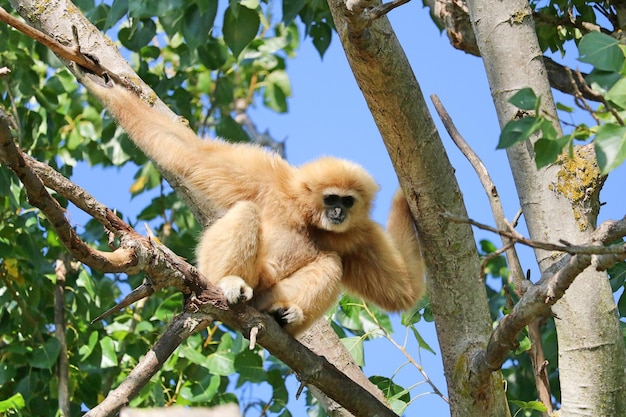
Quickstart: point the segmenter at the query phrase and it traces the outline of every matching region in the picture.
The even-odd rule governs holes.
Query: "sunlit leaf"
[[[424,340],[419,332],[415,326],[411,326],[411,329],[416,340],[417,341],[420,348],[424,349],[433,354],[436,355],[436,353],[428,343]]]
[[[597,69],[605,71],[620,72],[624,63],[624,54],[620,48],[618,40],[610,36],[600,32],[592,31],[584,36],[579,43],[578,47],[579,51],[579,59],[583,62],[591,64]]]
[[[612,170],[619,166],[626,158],[626,127],[613,124],[605,124],[599,128],[594,141],[594,146],[599,168],[603,174],[607,174]]]
[[[100,340],[100,345],[102,352],[100,367],[105,368],[117,366],[118,362],[117,355],[115,348],[115,344],[112,338],[106,336]]]
[[[16,393],[7,399],[0,401],[0,412],[6,412],[12,410],[19,410],[25,407],[25,402],[23,397],[21,393]],[[7,414],[10,415],[12,414]]]
[[[504,149],[512,146],[517,143],[527,139],[533,134],[539,130],[540,124],[537,118],[529,116],[530,117],[523,117],[519,119],[509,121],[504,127],[500,135],[500,139],[496,149]]]
[[[349,337],[340,339],[342,343],[350,353],[356,363],[360,366],[364,366],[364,354],[363,339],[360,337]]]

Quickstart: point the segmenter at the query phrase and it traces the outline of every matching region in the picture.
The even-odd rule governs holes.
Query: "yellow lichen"
[[[598,210],[597,198],[604,180],[596,163],[596,159],[592,147],[587,146],[575,147],[574,155],[570,158],[568,154],[563,154],[558,158],[557,163],[559,166],[556,183],[552,183],[549,188],[553,191],[558,193],[569,200],[572,206],[574,218],[578,223],[581,230],[586,230],[590,226],[590,219],[595,218],[594,212]]]

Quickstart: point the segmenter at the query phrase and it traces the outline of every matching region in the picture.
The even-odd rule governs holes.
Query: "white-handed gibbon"
[[[295,335],[307,328],[335,302],[342,287],[390,311],[404,310],[414,305],[424,292],[422,259],[412,217],[403,194],[399,192],[394,197],[388,223],[388,233],[370,218],[371,205],[378,186],[370,175],[357,164],[341,159],[325,157],[295,168],[275,154],[250,144],[233,144],[218,140],[201,140],[184,123],[168,119],[125,88],[87,74],[79,74],[79,78],[102,103],[141,150],[161,167],[176,175],[191,192],[195,201],[207,201],[225,214],[204,232],[197,250],[197,268],[206,278],[221,288],[229,303],[247,301],[260,310],[274,316],[288,332]]]

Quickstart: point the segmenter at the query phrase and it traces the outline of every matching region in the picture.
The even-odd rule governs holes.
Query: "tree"
[[[238,383],[268,381],[273,396],[262,409],[286,415],[285,363],[313,390],[330,414],[345,415],[342,406],[358,415],[386,415],[375,399],[346,380],[338,387],[341,375],[285,335],[271,320],[245,308],[224,311],[218,295],[198,286],[192,269],[169,251],[192,260],[195,235],[214,213],[203,202],[190,201],[172,173],[162,172],[186,204],[163,184],[158,170],[135,151],[111,120],[101,118],[97,105],[77,84],[64,66],[74,59],[115,76],[136,74],[100,34],[128,16],[117,32],[118,41],[131,52],[139,75],[201,134],[217,134],[232,140],[264,141],[247,118],[246,108],[258,100],[275,111],[286,111],[290,91],[285,64],[299,43],[297,19],[322,55],[335,27],[357,80],[392,158],[402,186],[410,201],[429,267],[429,305],[403,315],[406,326],[434,314],[447,381],[452,415],[506,415],[510,412],[502,380],[506,377],[511,408],[549,412],[556,401],[563,415],[624,415],[624,342],[606,270],[610,268],[614,291],[624,284],[624,219],[595,228],[602,177],[624,159],[620,93],[624,55],[616,42],[586,37],[603,48],[588,48],[586,57],[594,66],[594,91],[574,76],[566,84],[579,104],[591,97],[603,103],[591,113],[603,124],[593,142],[602,172],[590,147],[573,142],[597,132],[579,125],[562,135],[549,83],[558,84],[536,57],[548,48],[565,51],[567,39],[580,39],[601,12],[611,24],[621,19],[620,7],[560,2],[541,7],[520,2],[450,2],[442,11],[466,12],[444,19],[453,43],[483,57],[502,130],[501,146],[506,148],[531,241],[519,237],[499,211],[495,186],[487,186],[511,271],[509,280],[494,245],[481,241],[482,265],[457,181],[418,84],[385,15],[404,2],[383,5],[372,2],[283,2],[282,19],[275,23],[272,8],[251,1],[219,6],[217,2],[117,2],[96,6],[88,1],[78,4],[98,29],[94,28],[70,2],[54,1],[41,10],[35,2],[14,0],[10,3],[26,20],[72,50],[56,52],[65,58],[62,64],[48,52],[56,43],[38,44],[2,25],[2,65],[19,62],[25,73],[8,77],[2,103],[11,111],[14,132],[4,127],[0,149],[3,209],[0,275],[3,279],[1,399],[12,398],[6,408],[43,416],[57,406],[66,415],[98,404],[111,388],[118,387],[102,404],[119,395],[130,395],[135,406],[234,402],[227,378],[237,372]],[[140,215],[141,220],[163,219],[155,224],[158,240],[142,237],[112,213],[39,161],[45,161],[68,178],[77,159],[95,164],[120,165],[132,160],[140,164],[133,193],[161,186],[162,192]],[[373,328],[388,332],[387,316],[354,300],[343,299],[333,327],[353,346]],[[550,314],[557,314],[559,392],[550,388],[540,343],[554,333]],[[323,321],[304,339],[307,345],[337,365],[347,361],[330,357],[338,343]],[[534,246],[542,277],[533,284],[526,280],[513,249],[520,241]],[[124,284],[136,289],[126,299],[140,302],[89,328],[88,322],[114,303]],[[408,393],[388,378],[372,378],[398,413],[408,405]],[[241,335],[207,321],[207,311],[247,336],[259,327],[258,342],[283,362],[265,358],[262,350],[249,351]],[[69,200],[95,217],[80,235],[73,231],[62,212]],[[534,372],[502,364],[509,358],[523,364],[528,337]],[[481,283],[482,269],[502,278],[503,288],[494,291]],[[354,366],[345,372],[376,395],[381,396]],[[528,402],[528,393],[536,379],[541,403]],[[201,300],[185,299],[185,312],[172,319],[192,288]],[[89,268],[78,265],[65,255],[61,242]],[[554,346],[546,345],[551,364],[557,363]],[[215,28],[218,15],[223,13],[221,37]],[[173,291],[146,296],[165,287],[176,287]],[[158,99],[146,86],[137,82],[146,95]],[[336,345],[323,352],[322,338]],[[463,143],[450,122],[446,123],[456,140]],[[98,59],[95,65],[75,50]],[[557,65],[551,74],[568,72]],[[143,382],[126,378],[130,371]],[[144,263],[146,254],[159,262]],[[42,185],[55,191],[51,199]],[[581,371],[580,362],[594,367]],[[165,117],[173,117],[160,102]],[[178,355],[169,355],[182,342]]]

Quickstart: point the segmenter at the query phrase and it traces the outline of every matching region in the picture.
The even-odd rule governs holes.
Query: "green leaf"
[[[103,29],[105,31],[110,28],[114,26],[128,11],[128,0],[114,0],[108,13]]]
[[[417,330],[415,326],[411,326],[411,329],[417,342],[420,347],[421,348],[426,350],[434,355],[436,355],[436,353],[422,337],[418,330]]]
[[[594,142],[594,146],[599,167],[603,175],[607,174],[612,170],[619,166],[626,158],[626,127],[613,124],[604,124],[598,130]]]
[[[534,146],[535,160],[537,168],[538,170],[556,161],[558,157],[562,152],[564,147],[569,144],[572,138],[569,134],[556,140],[542,138],[537,141]]]
[[[289,79],[287,73],[282,70],[275,70],[268,75],[265,80],[264,98],[264,102],[266,106],[280,113],[284,113],[288,111],[287,100],[286,100],[291,94],[291,89]]]
[[[283,0],[282,5],[282,21],[286,24],[291,23],[300,12],[306,3],[306,0]]]
[[[235,57],[239,56],[241,52],[245,49],[256,36],[260,26],[260,20],[258,12],[237,4],[228,7],[225,12],[224,17],[223,30],[224,40],[226,44],[230,49]]]
[[[327,23],[323,22],[316,22],[310,27],[309,32],[310,35],[313,39],[313,43],[315,47],[322,58],[328,48],[332,39],[332,29]]]
[[[382,376],[373,376],[368,379],[379,388],[383,393],[388,400],[394,399],[398,399],[406,403],[410,402],[410,396],[409,391],[394,382],[389,378]]]
[[[354,359],[358,366],[364,366],[364,354],[363,339],[360,337],[348,337],[340,339],[342,343],[350,353]]]
[[[206,12],[202,12],[196,4],[194,4],[187,8],[183,17],[181,28],[182,33],[190,49],[193,49],[206,42],[208,35],[214,24],[214,22],[217,12],[218,0],[206,1],[210,6]]]
[[[89,337],[88,344],[84,345],[79,348],[79,353],[81,356],[80,360],[85,361],[93,352],[97,344],[98,340],[98,332],[94,330],[95,331],[92,331]]]
[[[138,51],[152,41],[152,40],[156,34],[156,24],[150,19],[143,19],[135,21],[132,27],[126,27],[119,30],[118,37],[121,43],[127,48],[133,51]]]
[[[523,410],[533,410],[541,412],[543,412],[547,411],[547,410],[546,406],[542,403],[538,401],[530,401],[526,402],[517,400],[509,400],[510,402],[518,407]]]
[[[624,54],[620,48],[618,40],[608,35],[598,32],[590,32],[583,37],[579,43],[578,47],[579,51],[579,60],[591,64],[597,69],[605,71],[620,72],[624,63]]]
[[[108,368],[113,367],[118,365],[118,361],[117,356],[115,349],[115,344],[112,338],[107,336],[100,340],[100,345],[102,352],[101,362],[100,364],[101,368]]]
[[[236,371],[239,375],[239,378],[237,382],[237,387],[241,386],[246,382],[260,383],[267,380],[267,375],[263,367],[263,359],[257,351],[245,350],[236,356],[234,364]]]
[[[48,369],[52,368],[56,362],[61,348],[61,344],[57,338],[53,337],[48,340],[44,345],[39,345],[34,351],[31,357],[28,362],[33,368]]]
[[[622,109],[626,109],[626,78],[620,78],[610,89],[605,96],[606,99],[609,100],[615,105]]]
[[[0,412],[6,412],[11,410],[16,411],[14,410],[19,410],[25,407],[25,402],[23,397],[21,393],[17,393],[5,400],[0,401]],[[13,414],[8,414],[11,415]]]
[[[500,139],[496,149],[504,149],[512,146],[517,143],[528,139],[531,135],[539,130],[541,125],[538,119],[532,116],[530,116],[510,121],[504,126],[500,135]]]
[[[230,141],[239,142],[249,142],[250,138],[240,124],[235,121],[232,117],[228,115],[221,118],[215,128],[217,135],[222,138]]]
[[[532,88],[527,87],[520,90],[515,93],[508,101],[515,106],[523,110],[531,111],[538,107],[539,103],[539,98],[535,94]]]
[[[221,67],[226,63],[228,56],[228,48],[221,42],[214,38],[210,37],[207,42],[206,38],[204,42],[197,48],[198,56],[204,66],[211,70],[219,69]]]

